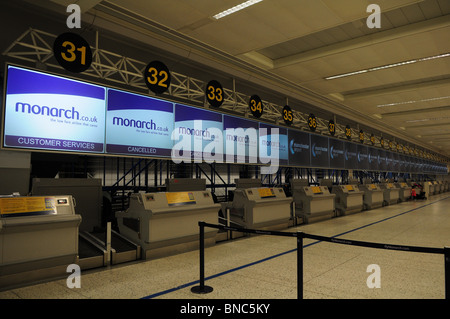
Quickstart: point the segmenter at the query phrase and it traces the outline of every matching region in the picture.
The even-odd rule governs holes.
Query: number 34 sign
[[[65,69],[71,72],[78,73],[82,72],[88,69],[92,62],[92,52],[88,43],[86,40],[77,34],[68,32],[60,35],[56,38],[54,42],[53,49],[54,55],[59,64]]]

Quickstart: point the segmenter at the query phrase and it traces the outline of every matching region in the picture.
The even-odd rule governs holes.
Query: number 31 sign
[[[89,45],[86,40],[77,34],[68,32],[60,35],[56,38],[54,42],[53,49],[54,55],[59,64],[65,69],[71,72],[78,73],[82,72],[88,69],[92,62],[92,52]]]

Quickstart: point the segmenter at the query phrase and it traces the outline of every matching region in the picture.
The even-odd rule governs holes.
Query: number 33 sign
[[[59,64],[65,69],[71,72],[78,73],[82,72],[88,69],[92,62],[92,53],[89,45],[86,40],[77,34],[68,32],[70,33],[64,33],[60,35],[56,38],[54,43],[53,48],[54,55]]]

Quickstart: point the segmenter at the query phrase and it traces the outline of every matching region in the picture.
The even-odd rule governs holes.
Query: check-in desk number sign
[[[53,49],[54,55],[59,64],[65,69],[71,72],[78,73],[83,72],[89,68],[92,62],[92,52],[88,43],[85,39],[77,34],[68,32],[60,35],[56,38],[54,42]]]

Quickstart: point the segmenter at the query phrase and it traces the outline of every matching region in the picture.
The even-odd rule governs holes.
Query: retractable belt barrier
[[[297,299],[303,299],[303,239],[306,238],[339,244],[358,246],[371,248],[424,253],[437,254],[443,254],[445,266],[445,299],[450,299],[450,247],[438,248],[396,245],[358,241],[309,234],[302,232],[286,232],[265,230],[249,229],[245,228],[211,224],[203,222],[199,222],[200,234],[199,241],[200,247],[200,278],[198,286],[194,286],[191,290],[193,293],[204,294],[212,292],[213,288],[205,285],[204,262],[204,228],[208,227],[226,231],[236,231],[244,233],[250,233],[264,235],[291,237],[297,238]]]

